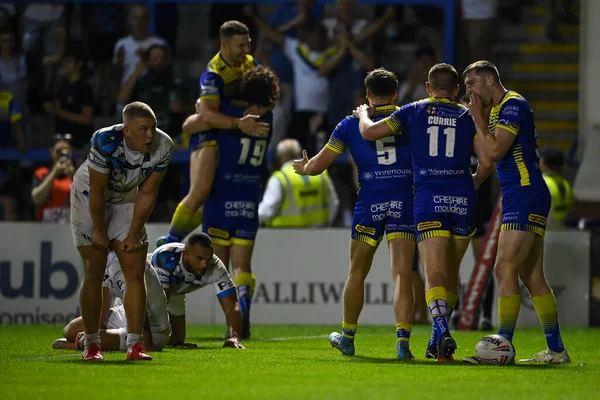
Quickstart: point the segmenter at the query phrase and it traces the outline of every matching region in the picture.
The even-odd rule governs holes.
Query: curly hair
[[[364,84],[367,89],[373,96],[380,97],[385,97],[392,96],[398,91],[398,80],[394,73],[383,68],[378,68],[368,73],[368,74],[364,80]]]
[[[243,74],[240,89],[243,99],[250,104],[262,107],[273,108],[278,101],[280,93],[279,80],[273,71],[268,68],[261,66],[257,66]]]

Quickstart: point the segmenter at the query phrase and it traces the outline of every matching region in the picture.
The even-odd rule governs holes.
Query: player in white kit
[[[171,344],[175,347],[197,347],[193,344],[186,344],[185,295],[208,285],[213,285],[218,299],[225,315],[228,331],[228,337],[222,347],[244,348],[241,342],[242,316],[236,288],[223,262],[213,252],[212,238],[204,233],[194,233],[187,238],[186,243],[171,243],[163,245],[154,251],[149,257],[151,264],[155,268],[168,300],[169,317],[172,329],[171,338]]]
[[[225,314],[229,332],[223,347],[243,348],[240,339],[242,319],[236,288],[226,268],[220,259],[213,254],[211,237],[203,233],[191,234],[186,243],[171,243],[162,246],[147,256],[145,276],[147,291],[147,318],[148,326],[144,338],[149,348],[154,351],[161,351],[169,341],[171,332],[170,321],[173,325],[173,332],[170,342],[171,346],[182,348],[195,348],[195,344],[185,343],[186,330],[185,323],[185,295],[212,284]],[[104,296],[100,335],[105,350],[126,350],[125,339],[127,332],[127,322],[121,302],[126,285],[120,264],[115,254],[110,252],[104,278]],[[83,329],[83,319],[79,317],[69,323],[63,330],[64,337],[53,342],[52,347],[56,349],[73,349],[83,347],[82,333]],[[110,307],[113,299],[118,301]]]
[[[88,157],[75,174],[71,191],[71,228],[74,241],[84,264],[84,275],[80,293],[80,307],[85,328],[83,360],[103,360],[98,331],[102,306],[102,285],[108,253],[112,248],[120,262],[126,283],[123,303],[128,322],[127,347],[127,360],[152,360],[145,352],[142,338],[146,301],[146,290],[144,282],[144,272],[147,249],[147,237],[144,225],[154,206],[162,179],[170,162],[173,146],[172,140],[166,133],[156,128],[156,118],[151,108],[144,103],[136,102],[127,105],[123,111],[123,123],[98,130],[92,137]]]
[[[102,314],[99,334],[104,350],[115,351],[126,351],[127,320],[122,302],[125,286],[125,281],[121,267],[115,252],[109,254],[104,277]],[[156,270],[152,267],[149,256],[146,261],[145,280],[147,289],[146,324],[143,337],[145,345],[150,351],[161,351],[169,342],[171,330],[167,308],[167,300]],[[82,317],[78,317],[70,322],[63,330],[64,338],[55,340],[52,344],[53,349],[69,349],[84,348],[83,336],[84,326]]]

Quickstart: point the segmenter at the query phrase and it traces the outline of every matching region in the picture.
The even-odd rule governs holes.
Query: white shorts
[[[124,306],[121,304],[111,308],[106,325],[107,329],[117,330],[120,338],[120,351],[126,351],[127,349],[126,340],[128,331],[127,330],[127,321],[125,313]],[[167,326],[163,329],[159,329],[162,327],[155,327],[151,329],[152,347],[152,351],[161,351],[169,342],[171,332],[169,322],[167,319]],[[165,309],[166,307],[166,301],[165,303]]]
[[[77,190],[72,190],[70,197],[71,204],[70,217],[70,222],[73,239],[76,247],[91,246],[92,242],[93,225],[89,208],[89,198],[81,193]],[[114,205],[106,205],[105,218],[108,238],[111,240],[123,241],[129,233],[133,216],[134,206],[133,202]],[[142,241],[147,243],[147,236],[145,226],[142,233]]]
[[[107,329],[117,330],[119,335],[120,341],[120,346],[119,351],[127,351],[126,339],[127,337],[127,321],[125,313],[124,306],[121,304],[111,308],[108,319],[106,323]]]
[[[111,308],[108,319],[106,324],[107,329],[119,329],[123,328],[127,331],[127,321],[125,313],[124,306],[121,304]]]

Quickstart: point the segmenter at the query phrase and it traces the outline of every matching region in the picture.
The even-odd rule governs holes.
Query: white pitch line
[[[254,341],[267,341],[265,342],[274,341],[287,341],[298,340],[302,340],[319,339],[326,338],[330,335],[323,334],[321,335],[302,336],[286,337],[267,338],[265,339],[257,339]]]

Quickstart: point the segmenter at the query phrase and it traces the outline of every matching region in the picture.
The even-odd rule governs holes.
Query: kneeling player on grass
[[[115,254],[111,253],[108,258],[104,277],[103,292],[103,304],[99,334],[104,350],[115,351],[126,351],[127,322],[122,301],[125,288],[125,281],[119,261]],[[145,280],[147,292],[147,301],[146,308],[147,314],[143,338],[145,347],[152,351],[160,351],[169,343],[171,331],[167,309],[167,300],[156,270],[147,262],[145,272]],[[84,327],[82,317],[78,317],[69,323],[63,330],[64,338],[55,340],[52,344],[53,349],[70,349],[83,348],[83,335]],[[115,299],[113,307],[110,306]]]
[[[412,282],[412,267],[415,248],[413,213],[413,179],[410,152],[406,138],[402,136],[394,136],[372,142],[366,141],[360,135],[358,118],[350,116],[341,121],[333,132],[327,145],[314,157],[309,160],[305,151],[303,160],[296,160],[292,166],[299,175],[318,175],[331,165],[339,155],[349,150],[358,170],[359,191],[353,219],[352,239],[350,245],[350,270],[344,289],[344,316],[341,333],[334,332],[330,336],[330,344],[347,356],[355,353],[354,341],[358,320],[364,301],[364,283],[370,269],[377,248],[385,232],[390,253],[392,277],[395,285],[394,300],[394,310],[396,318],[397,354],[398,359],[414,359],[409,347],[414,301]],[[375,120],[382,120],[397,110],[394,101],[397,95],[398,81],[393,73],[384,69],[375,69],[365,79],[366,93]]]
[[[431,97],[403,106],[386,119],[376,122],[369,117],[370,107],[360,106],[355,113],[360,119],[359,129],[363,137],[368,140],[380,140],[391,135],[398,134],[409,137],[414,174],[414,221],[416,228],[419,254],[423,262],[427,289],[426,298],[433,320],[433,329],[426,356],[440,361],[453,360],[456,344],[450,333],[448,326],[449,315],[457,300],[459,266],[475,228],[476,190],[481,182],[487,178],[493,169],[493,164],[483,150],[482,139],[476,136],[475,127],[466,108],[452,100],[458,94],[459,86],[458,74],[452,65],[438,63],[429,70],[426,90]],[[470,175],[470,158],[474,150],[480,160],[476,175]]]
[[[206,233],[196,233],[189,236],[185,243],[171,243],[163,245],[147,257],[149,261],[156,271],[168,300],[168,308],[172,331],[170,345],[177,347],[196,347],[195,345],[185,344],[186,331],[185,312],[185,295],[204,287],[213,284],[219,301],[225,315],[228,331],[228,337],[222,347],[244,348],[241,342],[242,318],[236,288],[223,262],[214,254],[212,240]]]
[[[228,338],[222,347],[244,348],[240,341],[242,320],[235,286],[221,260],[213,254],[212,242],[209,236],[203,233],[191,234],[186,243],[172,243],[164,245],[148,255],[146,263],[146,282],[148,289],[148,319],[150,332],[161,332],[160,337],[152,333],[152,350],[161,350],[167,343],[174,347],[189,348],[198,347],[194,344],[185,343],[186,332],[185,317],[185,295],[206,286],[213,284],[225,315],[228,328]],[[120,350],[118,338],[127,329],[126,322],[118,306],[109,310],[111,297],[110,292],[121,299],[124,285],[118,260],[114,260],[108,265],[105,280],[105,305],[103,315],[105,329],[99,333],[110,338],[109,350]],[[59,339],[52,344],[56,348],[74,348],[67,342],[74,342],[79,330],[80,323],[76,319],[65,328],[65,340]],[[169,327],[169,320],[171,329],[167,332],[160,327]]]

